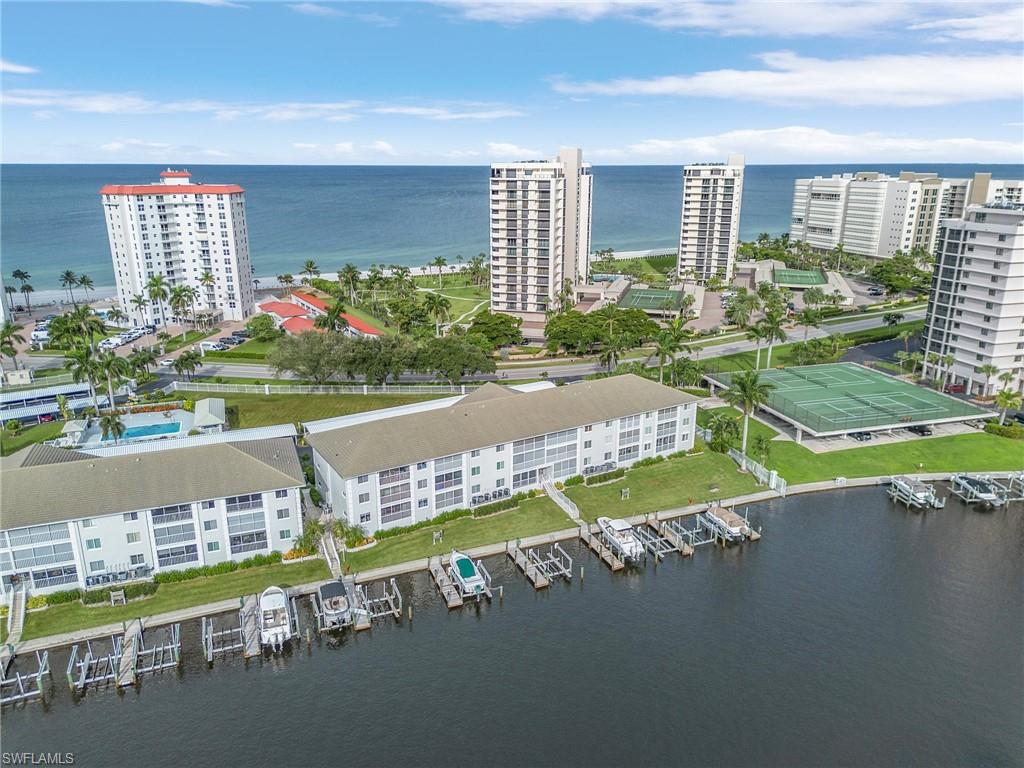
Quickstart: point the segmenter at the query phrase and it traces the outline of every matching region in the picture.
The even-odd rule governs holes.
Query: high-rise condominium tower
[[[588,278],[591,235],[592,178],[590,165],[583,162],[581,149],[562,149],[554,160],[498,163],[492,165],[490,178],[491,310],[514,314],[528,321],[542,321],[546,310],[571,295],[571,287]]]
[[[224,320],[243,320],[254,313],[254,292],[246,222],[244,191],[239,185],[193,183],[189,172],[168,169],[160,174],[160,183],[144,185],[106,185],[100,191],[107,226],[118,296],[124,311],[137,322],[159,322],[172,316],[169,304],[150,300],[146,285],[152,277],[162,275],[169,291],[176,285],[190,285],[199,291],[195,309],[221,314]],[[140,295],[147,300],[141,308],[133,298]]]
[[[678,275],[704,281],[716,276],[728,280],[732,277],[738,238],[744,174],[744,156],[731,154],[725,164],[693,164],[684,166],[681,225],[677,265]]]

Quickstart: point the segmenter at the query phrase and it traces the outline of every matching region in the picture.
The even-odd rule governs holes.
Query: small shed
[[[195,406],[193,427],[204,432],[221,432],[226,424],[226,413],[225,400],[221,398],[207,398],[196,401]]]

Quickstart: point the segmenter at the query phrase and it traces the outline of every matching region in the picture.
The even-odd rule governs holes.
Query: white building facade
[[[554,160],[492,164],[490,177],[491,309],[536,321],[543,321],[545,312],[557,302],[561,293],[588,279],[591,246],[592,178],[590,164],[584,163],[581,149],[562,149]]]
[[[738,243],[745,163],[743,155],[730,155],[725,164],[693,164],[684,166],[680,235],[677,262],[677,274],[684,279],[688,277],[703,282],[716,276],[729,281],[733,276],[736,250]]]
[[[335,515],[370,532],[420,522],[456,508],[470,508],[504,496],[541,488],[546,481],[559,481],[600,468],[628,467],[640,459],[665,455],[693,448],[696,419],[695,399],[684,393],[635,377],[622,376],[537,392],[514,393],[490,383],[452,407],[383,419],[353,427],[311,434],[316,482]],[[344,448],[376,435],[387,441],[391,435],[405,435],[403,442],[411,448],[378,459],[389,466],[371,467],[375,460],[354,463],[338,458]],[[605,382],[616,382],[593,391],[596,397],[609,404],[618,401],[617,411],[607,410],[607,418],[593,420],[594,409],[575,400],[587,392],[568,393]],[[515,412],[524,414],[538,407],[560,416],[547,431],[516,423]],[[441,437],[444,422],[450,422],[448,439],[426,441],[419,450],[414,434],[427,430]],[[433,453],[432,445],[444,445],[444,456]],[[402,455],[401,464],[392,460]]]
[[[945,376],[946,366],[943,362],[929,362],[929,355],[953,356],[950,383],[964,385],[969,393],[978,394],[1008,388],[1024,392],[1024,203],[969,205],[963,219],[945,219],[940,230],[932,284],[922,341],[925,375],[939,380]],[[998,374],[988,375],[978,369],[988,365],[996,366]],[[998,376],[1008,372],[1013,376],[1008,384],[999,380]]]
[[[145,285],[154,275],[163,275],[168,286],[190,285],[200,292],[195,309],[222,314],[224,320],[243,320],[254,314],[255,300],[243,188],[233,184],[201,184],[192,182],[189,171],[162,171],[159,183],[142,185],[106,185],[100,191],[107,228],[119,300],[124,311],[138,323],[158,323],[162,321],[159,303],[150,301]],[[136,308],[132,298],[140,294],[148,301],[142,309]],[[164,313],[168,319],[172,313],[164,302]]]
[[[944,219],[963,217],[966,206],[1003,199],[1020,200],[1023,181],[991,180],[991,174],[979,173],[969,179],[944,179],[933,173],[902,172],[897,178],[872,171],[795,180],[790,230],[790,240],[807,242],[815,251],[829,252],[841,244],[847,252],[874,259],[891,258],[898,250],[907,253],[918,247],[931,253],[935,249],[940,222]]]

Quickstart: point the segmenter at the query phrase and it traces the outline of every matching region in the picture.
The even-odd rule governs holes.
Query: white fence
[[[266,395],[283,394],[357,394],[361,395],[382,394],[423,394],[452,395],[465,394],[480,385],[417,384],[398,384],[370,385],[366,384],[332,385],[228,384],[201,382],[173,381],[167,389],[172,392],[181,391],[204,393],[258,394]]]
[[[728,455],[732,458],[741,466],[745,463],[747,468],[755,477],[759,484],[766,485],[773,490],[777,491],[781,496],[785,496],[788,485],[787,481],[774,470],[769,470],[762,465],[733,448],[729,448]],[[710,443],[712,439],[712,434],[710,430],[697,426],[696,435],[702,438],[706,443]]]

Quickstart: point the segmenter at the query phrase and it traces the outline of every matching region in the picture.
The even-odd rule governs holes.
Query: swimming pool
[[[126,428],[124,434],[118,439],[123,440],[129,440],[160,435],[174,434],[179,432],[181,428],[180,422],[172,421],[160,423]],[[115,438],[109,434],[103,441],[111,441]]]

